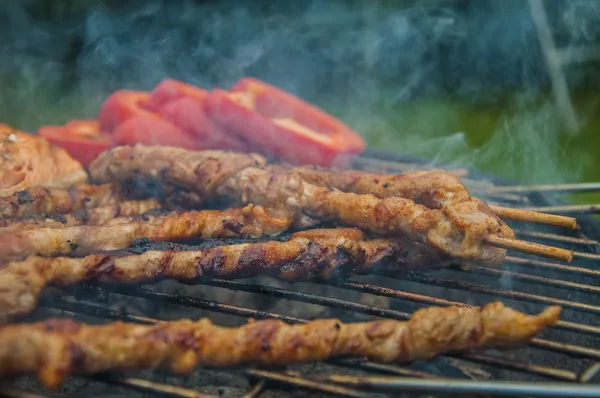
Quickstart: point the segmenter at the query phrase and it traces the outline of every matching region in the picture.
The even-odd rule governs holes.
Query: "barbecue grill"
[[[552,227],[514,222],[516,234],[535,241],[576,250],[573,263],[568,265],[534,259],[526,255],[510,256],[502,270],[477,267],[468,272],[457,269],[446,269],[425,273],[413,272],[399,279],[367,276],[327,284],[307,283],[290,284],[263,278],[239,281],[214,280],[196,282],[192,287],[171,281],[149,286],[126,286],[86,284],[71,290],[51,290],[43,297],[40,307],[28,320],[40,320],[53,316],[76,317],[94,324],[106,319],[150,324],[180,317],[196,318],[205,314],[221,324],[241,324],[246,318],[282,320],[291,323],[301,323],[313,317],[337,317],[345,321],[357,321],[375,317],[403,320],[421,306],[480,305],[499,298],[520,311],[533,312],[553,303],[564,308],[559,324],[525,348],[501,353],[491,352],[443,356],[433,361],[404,367],[377,364],[357,358],[276,369],[247,368],[224,370],[199,369],[189,378],[172,377],[161,372],[70,379],[56,396],[157,396],[190,397],[235,396],[251,397],[300,396],[330,396],[371,397],[415,393],[435,396],[473,394],[492,396],[600,397],[600,273],[600,222],[590,214],[598,211],[596,206],[568,206],[554,195],[560,191],[600,189],[597,184],[568,186],[506,187],[508,182],[470,170],[463,180],[475,195],[496,204],[578,215],[579,228],[572,232]],[[374,151],[369,151],[356,160],[353,167],[376,172],[399,173],[427,167],[428,163],[422,159]],[[43,397],[46,392],[28,377],[1,385],[0,397]],[[200,247],[248,240],[235,238],[188,243]],[[174,245],[170,243],[149,243],[141,241],[134,247],[139,250]]]

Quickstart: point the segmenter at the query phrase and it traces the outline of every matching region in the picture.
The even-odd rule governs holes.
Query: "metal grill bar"
[[[482,285],[472,283],[453,280],[438,277],[434,277],[416,273],[410,273],[404,279],[430,285],[474,292],[492,295],[514,299],[555,305],[559,305],[565,308],[569,308],[595,314],[600,314],[600,307],[595,305],[581,303],[575,302],[522,292],[509,291],[487,287]]]
[[[516,280],[526,281],[560,288],[594,294],[600,294],[600,286],[594,286],[573,282],[553,279],[532,275],[485,267],[471,266],[471,271],[476,271],[484,274],[496,276],[506,276]]]
[[[548,233],[541,232],[531,231],[520,229],[512,229],[518,235],[526,236],[536,238],[551,240],[561,241],[567,243],[582,245],[591,245],[600,246],[600,242],[591,239],[579,238]]]
[[[112,285],[103,287],[108,291],[128,296],[139,297],[175,304],[191,306],[197,308],[228,313],[234,315],[264,319],[276,319],[291,323],[302,323],[307,321],[300,319],[282,315],[232,306],[205,300],[201,300],[158,292],[144,288],[130,289]],[[510,369],[519,370],[538,375],[570,381],[577,378],[575,373],[537,365],[532,365],[528,363],[519,363],[512,360],[504,360],[501,358],[488,356],[480,354],[475,357],[477,362],[485,363],[491,365],[504,367]],[[575,350],[574,355],[580,355],[585,356],[588,349],[574,346],[580,350]],[[239,286],[244,282],[232,281],[233,285],[232,289],[245,290]],[[543,348],[548,348],[554,351],[557,349],[550,341],[549,344],[545,344]],[[321,301],[328,298],[318,296],[318,300],[324,304],[328,301]],[[459,357],[466,359],[470,359],[470,354]],[[71,306],[75,303],[67,303],[73,308],[78,308]],[[562,344],[556,343],[562,347]]]
[[[473,362],[478,362],[483,364],[492,365],[503,368],[535,374],[563,381],[577,381],[579,377],[575,372],[569,370],[552,368],[529,363],[527,362],[518,362],[511,359],[506,359],[495,356],[472,353],[463,355],[461,358],[469,360]]]
[[[340,281],[333,284],[334,286],[376,295],[416,302],[430,305],[443,306],[448,306],[471,307],[471,305],[467,303],[427,296],[415,293],[411,293],[388,288],[350,281]],[[600,327],[598,327],[570,322],[560,320],[555,328],[586,334],[600,336]]]
[[[317,376],[313,378],[318,381],[337,383],[358,388],[399,393],[413,392],[430,393],[446,393],[450,391],[456,394],[477,394],[497,396],[525,396],[548,397],[563,397],[598,398],[598,386],[575,385],[568,383],[545,383],[482,381],[474,383],[466,381],[453,379],[433,379],[424,384],[420,379],[412,378],[370,377],[356,377],[341,375],[331,375],[329,376]]]
[[[579,252],[573,252],[573,257],[576,258],[581,258],[593,260],[600,260],[600,254],[589,253]]]
[[[545,261],[528,259],[516,257],[507,256],[506,260],[507,262],[523,266],[529,266],[539,268],[549,269],[564,272],[575,273],[588,276],[600,277],[600,270],[596,270],[580,267],[572,264],[568,265],[559,264]]]

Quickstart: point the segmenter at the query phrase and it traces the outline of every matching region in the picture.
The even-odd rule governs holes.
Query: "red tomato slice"
[[[150,110],[157,112],[165,105],[170,102],[185,97],[189,97],[194,98],[202,102],[208,94],[207,91],[199,87],[172,79],[163,79],[154,89],[151,94],[147,107]]]
[[[150,94],[146,92],[131,90],[118,90],[109,96],[103,104],[99,112],[98,119],[102,131],[112,132],[122,123],[132,117],[138,115],[149,115],[154,114],[146,108],[150,100]]]
[[[63,148],[74,158],[87,167],[98,155],[113,146],[112,136],[100,132],[98,121],[92,120],[75,120],[69,122],[64,126],[44,126],[38,129],[38,134],[46,139],[53,144]]]
[[[248,151],[250,147],[248,143],[234,136],[228,134],[211,120],[206,116],[203,103],[196,98],[192,97],[182,97],[167,103],[159,109],[159,115],[195,138],[203,148],[212,149],[230,150],[239,152]]]
[[[173,124],[154,114],[150,113],[146,114],[141,114],[131,117],[119,125],[115,130],[113,134],[115,142],[122,145],[131,145],[140,144],[156,146],[164,145],[184,148],[193,150],[201,148],[200,144],[190,135],[184,132]]]

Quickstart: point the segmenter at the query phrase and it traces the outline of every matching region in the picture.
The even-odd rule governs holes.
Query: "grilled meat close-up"
[[[598,397],[600,389],[600,223],[596,194],[600,191],[596,123],[599,103],[593,93],[594,69],[581,66],[597,60],[593,16],[600,13],[592,1],[564,2],[472,0],[420,2],[352,2],[344,0],[293,2],[151,1],[52,1],[1,2],[0,23],[0,235],[0,397],[24,398],[107,397],[353,397],[364,398],[429,396]]]

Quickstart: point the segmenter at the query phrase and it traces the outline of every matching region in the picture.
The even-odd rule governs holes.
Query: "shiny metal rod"
[[[428,379],[424,384],[423,379],[415,378],[379,377],[359,377],[340,375],[332,375],[316,378],[321,381],[337,383],[350,387],[375,391],[384,391],[400,393],[410,392],[451,394],[456,397],[460,394],[495,396],[540,397],[580,397],[584,398],[591,397],[598,398],[600,390],[600,385],[579,385],[571,383],[560,383],[554,382],[550,383],[505,381],[479,381],[475,382],[455,379]]]

